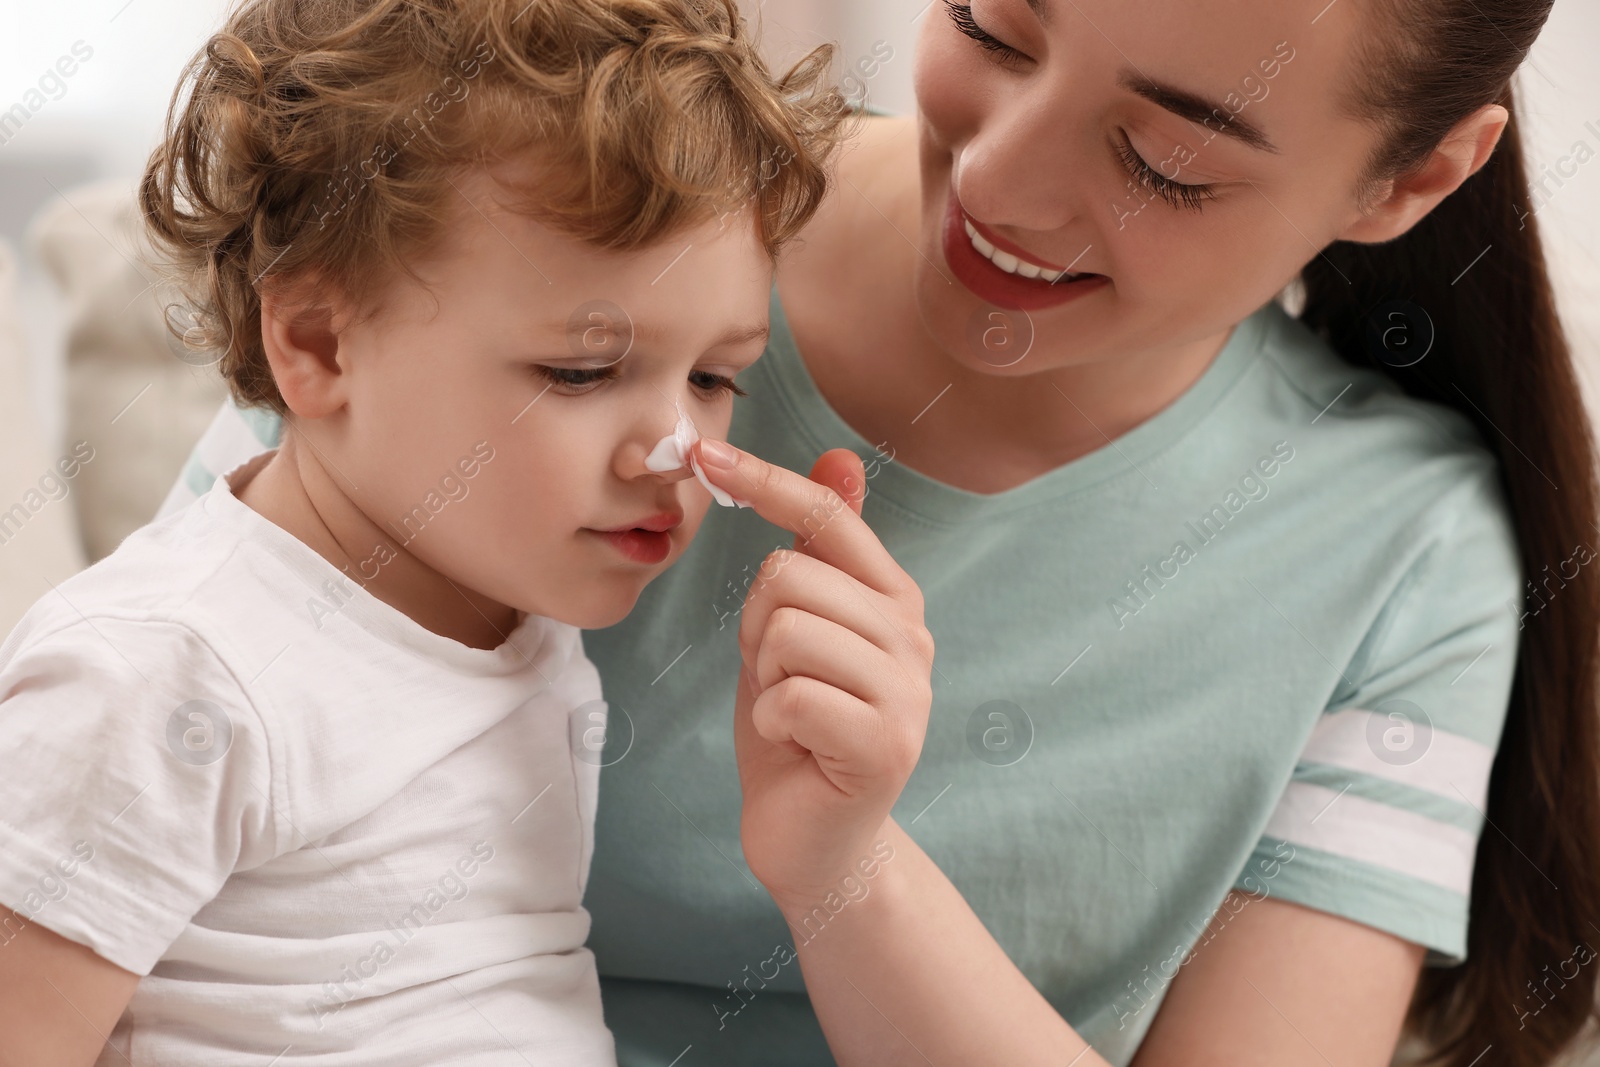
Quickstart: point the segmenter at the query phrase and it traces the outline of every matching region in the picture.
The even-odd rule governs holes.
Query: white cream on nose
[[[698,463],[690,454],[690,449],[700,436],[696,427],[680,401],[675,400],[678,417],[673,433],[661,438],[644,461],[647,469],[658,473],[681,469],[687,462],[700,483],[706,487],[719,505],[730,507],[751,507],[749,502],[738,500],[708,479]]]

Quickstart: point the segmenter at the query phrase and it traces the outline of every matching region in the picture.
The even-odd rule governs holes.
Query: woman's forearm
[[[1019,971],[941,870],[891,818],[885,822],[882,837],[894,851],[865,884],[866,894],[830,911],[823,901],[778,900],[792,931],[811,1001],[840,1067],[1004,1064],[1010,1067],[1106,1067],[1106,1061],[1090,1048]]]

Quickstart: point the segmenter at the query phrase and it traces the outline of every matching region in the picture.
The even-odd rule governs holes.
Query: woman
[[[588,902],[610,1024],[624,1064],[1001,1064],[1388,1063],[1406,1021],[1450,1063],[1546,1064],[1592,1010],[1597,912],[1595,683],[1594,451],[1532,222],[1510,81],[1551,9],[1545,0],[1140,5],[1099,0],[945,0],[923,23],[914,118],[874,117],[841,163],[837,188],[778,277],[769,352],[751,369],[731,433],[739,470],[710,476],[754,508],[710,514],[695,545],[618,626],[585,635],[611,705],[604,750],[586,732],[575,751],[605,764]],[[168,504],[277,439],[272,421],[223,412]],[[1298,321],[1272,300],[1287,288],[1304,298]]]

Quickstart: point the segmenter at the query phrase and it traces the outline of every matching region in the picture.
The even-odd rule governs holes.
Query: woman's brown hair
[[[846,133],[847,106],[829,77],[834,47],[819,45],[780,78],[772,78],[733,0],[247,0],[191,61],[172,97],[165,138],[149,159],[139,189],[141,209],[179,287],[194,303],[186,344],[221,352],[220,369],[237,403],[286,413],[260,341],[260,293],[264,287],[314,299],[329,289],[362,306],[396,270],[415,275],[405,260],[432,245],[453,213],[467,211],[453,178],[466,166],[488,166],[531,150],[538,164],[536,184],[513,188],[516,208],[598,247],[621,251],[654,243],[697,221],[752,208],[758,234],[772,256],[806,224],[826,191],[826,161]]]
[[[1414,170],[1460,121],[1487,104],[1501,104],[1512,117],[1488,162],[1405,235],[1383,244],[1336,242],[1305,268],[1303,322],[1322,334],[1346,360],[1385,371],[1409,394],[1451,406],[1470,418],[1499,457],[1526,575],[1539,582],[1589,543],[1599,513],[1594,437],[1555,304],[1531,197],[1512,80],[1550,14],[1552,0],[1380,0],[1344,108],[1383,134],[1365,173],[1364,197],[1378,183]],[[1510,703],[1491,778],[1471,889],[1467,961],[1457,967],[1425,969],[1411,1004],[1407,1028],[1430,1062],[1454,1066],[1546,1065],[1578,1035],[1595,1011],[1597,967],[1566,963],[1591,961],[1600,931],[1600,722],[1596,680],[1600,643],[1600,570],[1581,566],[1525,610]],[[1375,339],[1397,325],[1414,350],[1397,360]],[[1426,356],[1405,366],[1430,341]]]

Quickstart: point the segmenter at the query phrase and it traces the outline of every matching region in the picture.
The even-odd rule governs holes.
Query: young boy
[[[0,910],[0,1064],[475,1065],[614,1064],[583,909],[605,705],[578,631],[620,621],[646,584],[685,551],[711,499],[670,443],[727,433],[735,375],[763,351],[774,254],[816,210],[843,113],[822,48],[776,83],[756,55],[730,0],[253,0],[198,55],[139,190],[148,223],[199,298],[189,342],[215,349],[234,397],[285,417],[282,444],[229,472],[191,505],[130,535],[115,552],[39,600],[0,648]]]

